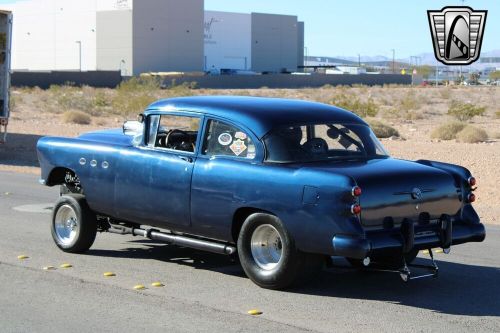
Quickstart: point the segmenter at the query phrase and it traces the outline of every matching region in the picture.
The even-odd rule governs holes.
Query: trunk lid
[[[327,168],[331,171],[345,175],[354,179],[362,191],[359,201],[362,208],[361,217],[362,224],[366,227],[383,227],[385,218],[392,218],[395,225],[399,225],[403,219],[408,218],[414,221],[421,219],[438,219],[443,214],[454,215],[461,209],[462,205],[460,194],[460,188],[456,185],[453,176],[444,171],[433,167],[420,164],[416,162],[388,158],[386,159],[377,159],[366,161],[354,161],[334,163],[318,167],[322,169]]]

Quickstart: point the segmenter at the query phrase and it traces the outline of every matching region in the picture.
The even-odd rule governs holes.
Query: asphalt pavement
[[[105,332],[109,331],[186,332],[242,332],[281,332],[316,331],[320,332],[409,331],[500,332],[500,227],[487,225],[487,237],[484,243],[471,243],[454,247],[450,255],[436,254],[440,272],[439,277],[403,283],[397,274],[350,269],[341,258],[335,261],[340,267],[326,269],[309,285],[287,291],[272,291],[259,288],[246,278],[239,264],[224,256],[176,247],[137,237],[103,233],[98,235],[93,247],[85,256],[63,253],[53,243],[49,230],[51,204],[57,199],[59,189],[40,186],[35,175],[0,172],[0,332]],[[252,316],[246,312],[252,309],[262,310],[262,315]],[[421,263],[429,262],[422,253],[418,255]],[[152,287],[151,282],[161,282],[164,287]],[[137,284],[143,284],[147,289],[133,290]],[[116,276],[104,277],[103,272],[113,272]],[[72,264],[70,268],[59,268],[63,263]],[[27,259],[19,260],[18,255],[27,255]],[[54,270],[43,270],[47,266],[55,266]]]

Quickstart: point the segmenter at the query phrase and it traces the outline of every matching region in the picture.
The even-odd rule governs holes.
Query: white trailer
[[[7,128],[10,112],[10,80],[11,58],[12,19],[12,13],[8,11],[0,10],[0,143],[5,142],[7,134]]]

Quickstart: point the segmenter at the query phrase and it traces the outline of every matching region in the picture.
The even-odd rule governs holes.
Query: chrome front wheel
[[[80,222],[79,222],[75,211],[69,204],[63,204],[58,210],[55,216],[54,222],[55,234],[57,238],[60,243],[67,246],[73,243],[78,235]]]
[[[54,206],[52,218],[51,231],[54,241],[59,248],[66,252],[77,253],[81,253],[87,251],[91,246],[95,240],[97,229],[97,221],[95,213],[89,207],[83,195],[71,194],[61,196]]]

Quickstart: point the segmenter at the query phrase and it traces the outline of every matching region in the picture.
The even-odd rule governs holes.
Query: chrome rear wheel
[[[256,264],[261,268],[265,270],[273,270],[279,265],[282,257],[282,239],[277,229],[273,226],[269,224],[264,224],[257,227],[254,231],[251,238],[251,252]]]

